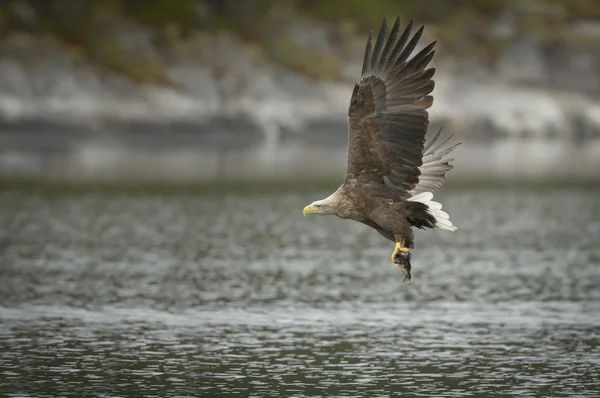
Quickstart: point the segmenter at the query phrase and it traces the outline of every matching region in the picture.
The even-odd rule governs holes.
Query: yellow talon
[[[394,251],[392,255],[392,262],[396,264],[400,268],[402,269],[407,273],[402,281],[411,281],[411,268],[410,258],[411,256],[408,248],[402,247],[402,245],[397,242]]]
[[[405,253],[405,254],[409,252],[409,249],[407,248],[402,247],[400,243],[398,242],[396,242],[395,248],[391,256],[391,259],[393,263],[396,263],[396,258],[397,254],[401,253]]]

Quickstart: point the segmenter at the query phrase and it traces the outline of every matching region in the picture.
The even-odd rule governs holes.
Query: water
[[[338,178],[345,173],[347,158],[347,133],[345,124],[334,133],[322,131],[306,131],[281,140],[247,143],[248,134],[233,138],[224,138],[220,131],[212,135],[167,131],[156,137],[146,131],[142,134],[108,131],[98,134],[79,133],[66,136],[62,128],[54,133],[38,132],[34,140],[28,131],[0,132],[0,178],[36,178],[40,179],[94,181],[106,179],[113,181],[150,180],[187,181],[254,180],[283,180],[297,178],[300,169],[303,178]],[[529,137],[481,141],[457,137],[451,142],[462,142],[456,156],[451,181],[496,178],[508,180],[531,179],[548,181],[581,179],[598,179],[600,175],[600,138],[578,141],[552,140]],[[222,142],[222,146],[215,146],[213,141]]]
[[[197,193],[53,193],[12,189],[0,191],[0,391],[6,396],[60,395],[129,396],[445,396],[598,397],[600,386],[600,189],[582,186],[557,188],[466,188],[446,190],[438,195],[459,231],[417,232],[417,247],[413,254],[413,283],[401,284],[402,272],[388,261],[393,245],[364,225],[329,217],[302,217],[303,205],[327,195],[327,191],[301,189],[281,192],[205,191]]]

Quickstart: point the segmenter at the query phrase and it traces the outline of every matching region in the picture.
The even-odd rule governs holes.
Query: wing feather
[[[399,31],[400,25],[400,19],[397,17],[393,26],[385,46],[383,50],[380,62],[382,61],[386,63],[390,56],[393,48],[396,42],[396,39]],[[385,18],[384,21],[385,23]]]
[[[385,19],[384,19],[380,28],[372,54],[371,58],[370,65],[371,70],[377,70],[380,62],[382,49],[384,44],[387,27],[387,23]]]
[[[386,39],[387,22],[384,18],[373,46],[371,32],[367,39],[360,82],[356,84],[351,98],[348,116],[349,128],[349,139],[348,162],[345,184],[352,189],[360,189],[373,196],[385,197],[395,200],[405,199],[424,190],[438,188],[442,183],[446,172],[452,167],[443,157],[455,147],[442,149],[433,143],[439,138],[439,131],[426,146],[425,137],[429,123],[428,109],[433,103],[432,91],[435,85],[433,79],[436,69],[427,67],[434,55],[436,42],[427,45],[411,58],[411,54],[417,46],[424,30],[422,26],[411,36],[415,20],[411,20],[399,36],[401,22],[397,17],[387,40]]]
[[[452,137],[451,135],[435,145],[440,136],[442,129],[440,128],[428,142],[424,150],[423,163],[419,168],[421,173],[418,184],[411,192],[412,196],[424,192],[434,192],[441,187],[445,180],[446,173],[454,167],[451,163],[454,158],[443,158],[454,150],[460,143],[455,144],[449,147],[443,148]]]

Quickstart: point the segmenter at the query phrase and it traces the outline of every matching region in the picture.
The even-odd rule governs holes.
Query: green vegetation
[[[122,74],[128,77],[134,81],[160,84],[165,83],[164,63],[160,58],[147,56],[135,55],[124,50],[117,41],[111,38],[103,38],[98,40],[88,52],[99,64],[109,69]]]
[[[268,57],[284,67],[297,71],[313,78],[337,79],[340,76],[341,62],[334,54],[318,54],[307,50],[299,46],[290,35],[281,35],[273,38],[265,43],[266,50]]]
[[[347,21],[352,21],[357,24],[360,30],[374,30],[381,22],[383,16],[394,16],[398,14],[406,15],[412,14],[418,1],[404,1],[382,0],[371,1],[359,0],[352,0],[342,1],[338,0],[330,1],[322,1],[314,0],[312,1],[300,1],[297,3],[304,3],[302,9],[320,19],[329,22],[337,24]]]
[[[580,38],[569,32],[569,24],[575,20],[600,20],[600,1],[596,0],[326,0],[55,0],[0,0],[0,31],[6,39],[16,32],[33,35],[50,35],[101,67],[121,73],[136,81],[165,83],[163,55],[138,53],[124,46],[115,33],[115,28],[129,24],[150,31],[153,44],[159,47],[174,40],[184,41],[198,32],[209,34],[225,31],[251,46],[259,49],[263,57],[283,67],[299,71],[316,79],[323,78],[331,79],[340,76],[341,63],[336,54],[321,53],[301,45],[291,35],[283,34],[281,27],[300,17],[320,21],[326,24],[343,39],[377,29],[383,15],[391,18],[400,13],[404,18],[413,17],[420,23],[429,24],[431,33],[443,40],[445,51],[457,54],[474,56],[484,60],[493,60],[513,38],[496,35],[491,28],[503,11],[509,11],[515,21],[516,34],[533,33],[544,44],[571,44]],[[585,37],[580,42],[594,51],[600,51],[600,39]]]

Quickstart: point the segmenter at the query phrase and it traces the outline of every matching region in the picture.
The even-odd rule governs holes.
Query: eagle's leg
[[[396,245],[391,257],[392,258],[392,262],[396,264],[401,268],[405,270],[406,275],[403,281],[411,280],[411,267],[410,258],[411,256],[408,248],[404,247],[400,242],[396,242]]]

